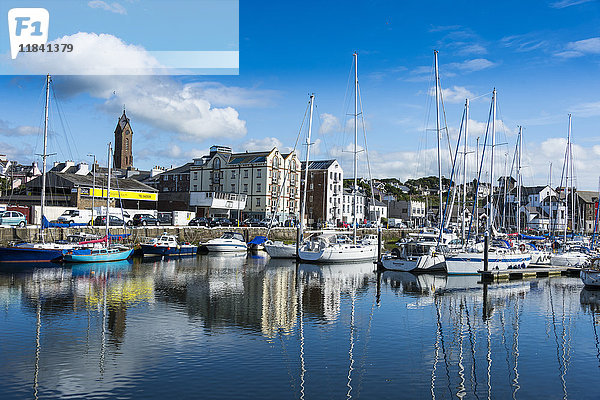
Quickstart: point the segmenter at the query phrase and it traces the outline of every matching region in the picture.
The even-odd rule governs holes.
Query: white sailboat
[[[580,246],[570,246],[567,242],[567,232],[569,216],[569,208],[567,204],[566,211],[563,241],[563,250],[559,253],[552,255],[550,262],[552,266],[558,266],[579,267],[588,262],[590,258],[589,251],[587,252]],[[568,137],[565,158],[565,170],[567,174],[566,181],[566,189],[565,202],[568,202],[568,193],[569,195],[568,180],[570,174],[571,184],[571,231],[574,235],[575,229],[575,206],[574,201],[575,197],[574,180],[574,172],[572,148],[571,133],[571,114],[569,114],[568,133]]]
[[[445,269],[445,258],[444,253],[440,250],[440,246],[444,246],[457,237],[452,234],[444,232],[441,215],[442,205],[442,194],[441,147],[440,108],[440,94],[441,90],[439,77],[438,60],[437,56],[438,52],[434,50],[435,85],[436,107],[436,116],[438,164],[439,198],[439,208],[438,227],[434,234],[430,235],[425,233],[406,243],[401,244],[399,248],[394,249],[392,253],[382,258],[383,267],[388,270],[423,272],[441,270]],[[467,99],[466,110],[466,121],[468,121],[468,101]],[[467,130],[467,125],[465,125],[465,133]]]
[[[357,222],[356,217],[357,197],[357,153],[358,131],[358,93],[357,52],[353,54],[354,60],[355,103],[354,122],[354,172],[353,209],[352,213],[353,217],[353,236],[351,241],[343,239],[341,235],[330,233],[325,233],[303,243],[298,252],[298,256],[302,261],[335,263],[336,262],[362,262],[376,259],[378,251],[377,245],[370,244],[357,241]],[[305,173],[305,182],[307,182],[307,177],[308,165],[307,163]],[[306,191],[304,196],[306,204]]]
[[[446,268],[448,274],[477,274],[484,269],[484,253],[480,246],[470,246],[464,250],[456,253],[446,255]],[[500,269],[505,269],[526,268],[531,261],[531,254],[525,250],[524,252],[517,248],[511,248],[507,245],[503,246],[498,243],[489,247],[488,266],[489,270]],[[494,158],[495,136],[496,104],[497,98],[496,91],[494,88],[492,98],[492,125],[491,136],[492,134],[490,177],[490,197],[487,222],[487,232],[493,234],[494,207],[493,195],[494,193]]]
[[[266,253],[267,252],[271,258],[297,258],[297,244],[287,244],[280,241],[274,241],[268,240],[264,245]],[[314,98],[314,94],[310,94],[310,111],[307,140],[306,143],[307,148],[305,162],[306,167],[305,170],[305,182],[307,182],[310,150],[311,142],[311,136],[313,116]],[[303,195],[302,209],[299,224],[300,238],[302,238],[304,219],[305,218],[307,185],[305,184]]]

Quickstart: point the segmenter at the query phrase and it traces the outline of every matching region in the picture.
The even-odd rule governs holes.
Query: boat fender
[[[180,249],[181,248],[180,245],[177,245],[177,249]]]
[[[521,252],[524,252],[526,248],[525,244],[520,244],[519,249]]]

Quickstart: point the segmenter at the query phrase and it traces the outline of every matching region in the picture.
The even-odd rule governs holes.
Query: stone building
[[[298,217],[300,204],[300,164],[295,152],[282,153],[275,147],[269,151],[257,152],[232,153],[231,148],[222,146],[212,146],[208,155],[195,159],[190,167],[190,206],[195,208],[198,216],[228,216],[241,219],[252,218],[269,218],[273,216],[281,222]]]
[[[114,132],[115,136],[114,159],[114,167],[120,169],[126,169],[133,166],[132,144],[132,138],[133,132],[131,127],[129,117],[128,119],[123,109],[123,114],[119,119],[116,128]]]

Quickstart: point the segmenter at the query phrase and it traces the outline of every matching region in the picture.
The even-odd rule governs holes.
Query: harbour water
[[[596,387],[600,379],[600,292],[586,291],[578,278],[548,278],[484,285],[472,276],[416,275],[395,272],[375,273],[372,263],[320,266],[246,255],[206,255],[180,260],[139,260],[131,262],[45,267],[3,266],[0,273],[0,399],[102,398],[223,398],[328,399],[351,398],[598,398]]]

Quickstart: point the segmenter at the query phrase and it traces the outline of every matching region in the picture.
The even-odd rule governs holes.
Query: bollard
[[[487,230],[484,235],[484,262],[483,269],[484,271],[488,271],[489,257],[488,259],[489,247],[489,234]]]

